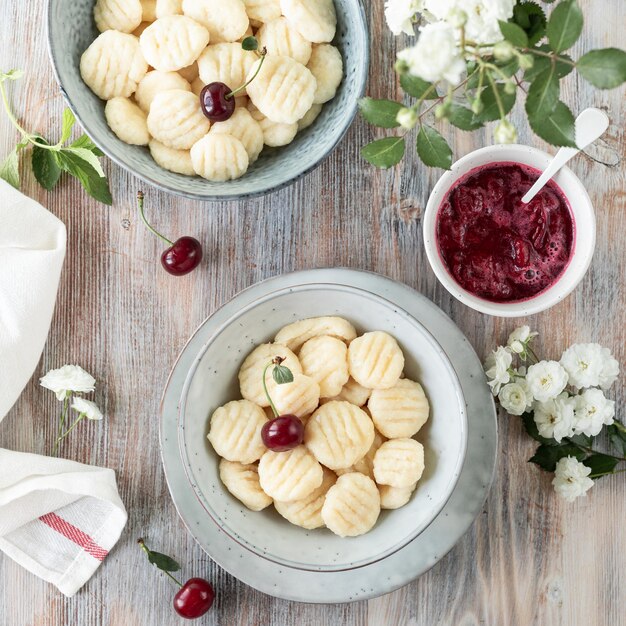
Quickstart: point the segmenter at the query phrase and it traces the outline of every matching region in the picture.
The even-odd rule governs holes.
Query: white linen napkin
[[[31,377],[43,350],[51,322],[66,246],[66,230],[64,224],[37,202],[25,196],[0,178],[0,422],[5,417]]]
[[[127,513],[118,493],[113,470],[90,466],[66,460],[0,449],[0,550],[31,572],[54,585],[67,596],[75,594],[92,575],[118,540],[127,520]]]

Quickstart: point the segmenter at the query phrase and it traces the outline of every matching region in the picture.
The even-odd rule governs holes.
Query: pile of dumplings
[[[311,125],[320,113],[323,105],[334,97],[343,76],[343,62],[339,50],[330,44],[336,32],[336,15],[333,0],[123,0],[97,0],[94,10],[95,23],[101,33],[81,57],[80,69],[83,80],[96,95],[106,101],[105,114],[108,125],[121,140],[131,145],[148,146],[155,163],[169,171],[190,176],[199,175],[211,181],[222,182],[243,176],[265,146],[279,147],[289,144],[299,131]],[[257,53],[242,49],[241,41],[252,34],[257,38],[260,50],[265,47],[268,53],[258,75],[236,98],[236,110],[228,120],[211,124],[201,109],[199,95],[205,85],[219,80],[235,90],[255,74],[260,62]]]
[[[210,419],[208,438],[220,458],[219,470],[221,479],[228,491],[251,510],[259,511],[273,504],[277,512],[291,523],[306,529],[326,527],[341,537],[362,535],[373,528],[382,509],[398,509],[408,502],[424,470],[424,448],[414,437],[429,418],[429,404],[421,384],[403,377],[404,356],[395,339],[386,332],[374,331],[358,336],[352,324],[340,317],[318,317],[292,323],[279,331],[273,343],[259,345],[247,356],[238,374],[242,400],[234,400],[215,410]],[[277,355],[293,374],[293,382],[277,384],[268,369],[266,381],[269,394],[280,414],[294,414],[304,422],[304,443],[286,452],[267,450],[261,436],[262,425],[274,417],[263,389],[263,370]]]

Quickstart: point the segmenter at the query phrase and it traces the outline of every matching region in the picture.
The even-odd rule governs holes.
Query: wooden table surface
[[[157,626],[183,623],[171,610],[172,589],[167,580],[147,566],[135,543],[138,536],[184,563],[184,574],[211,578],[218,592],[215,607],[200,623],[210,625],[343,626],[450,625],[616,626],[626,624],[624,581],[626,577],[626,481],[623,475],[602,479],[586,497],[570,505],[556,499],[548,476],[527,462],[534,444],[521,430],[519,419],[501,415],[497,476],[485,506],[467,535],[429,572],[406,587],[378,599],[343,605],[305,605],[274,599],[245,586],[216,566],[188,535],[172,504],[161,467],[158,444],[158,407],[161,393],[174,360],[197,325],[241,289],[268,277],[303,268],[344,266],[375,271],[410,285],[434,301],[461,327],[482,357],[522,321],[541,331],[540,352],[553,358],[572,341],[597,341],[607,346],[625,363],[626,187],[622,159],[626,154],[624,89],[601,93],[571,76],[562,96],[576,111],[593,104],[606,110],[612,119],[605,146],[594,153],[607,166],[583,155],[571,166],[587,185],[597,211],[597,249],[589,272],[574,293],[554,309],[524,320],[500,320],[476,313],[452,299],[435,278],[425,259],[420,222],[428,195],[441,172],[424,168],[413,156],[391,171],[376,171],[359,159],[359,147],[374,137],[371,127],[358,119],[338,149],[316,171],[287,189],[257,200],[210,204],[184,200],[147,188],[147,211],[156,226],[173,236],[191,233],[206,244],[206,258],[199,270],[181,279],[168,276],[157,263],[162,245],[138,222],[133,200],[142,183],[107,161],[115,204],[110,209],[87,198],[75,181],[66,179],[51,194],[40,189],[26,166],[22,191],[40,201],[68,225],[68,251],[49,340],[31,383],[0,427],[0,447],[38,453],[49,453],[57,422],[58,402],[35,381],[49,369],[76,362],[94,374],[99,384],[95,399],[107,414],[103,423],[81,425],[61,449],[66,458],[114,468],[130,520],[117,546],[82,591],[70,599],[0,554],[0,626]],[[54,136],[64,104],[47,59],[44,0],[2,0],[0,7],[0,68],[23,67],[27,78],[10,86],[12,103],[26,127]],[[621,0],[583,0],[586,28],[574,54],[590,48],[623,44],[626,6]],[[383,25],[382,0],[377,0],[368,10],[373,44],[369,91],[375,97],[395,96],[397,88],[391,68],[397,43]],[[491,142],[490,130],[470,134],[448,131],[457,157]],[[5,116],[0,114],[0,156],[7,154],[17,139]],[[519,105],[515,116],[523,142],[541,145],[524,124]],[[612,394],[624,408],[623,383]]]

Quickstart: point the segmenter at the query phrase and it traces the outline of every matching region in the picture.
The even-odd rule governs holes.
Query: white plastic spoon
[[[577,148],[567,147],[560,148],[553,159],[535,183],[522,198],[522,202],[526,203],[530,202],[556,173],[564,165],[574,156],[583,149],[600,137],[607,130],[609,123],[609,119],[605,112],[595,108],[587,108],[578,116],[575,122],[575,136]]]

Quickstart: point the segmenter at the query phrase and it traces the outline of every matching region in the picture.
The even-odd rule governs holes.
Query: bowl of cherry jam
[[[554,306],[574,289],[586,273],[592,258],[595,242],[595,216],[590,199],[582,183],[566,166],[528,203],[522,202],[522,198],[551,160],[551,156],[537,149],[520,145],[499,145],[480,149],[463,157],[437,183],[429,199],[424,218],[424,241],[428,259],[436,275],[445,288],[461,302],[481,312],[500,317],[518,317],[536,313]]]

